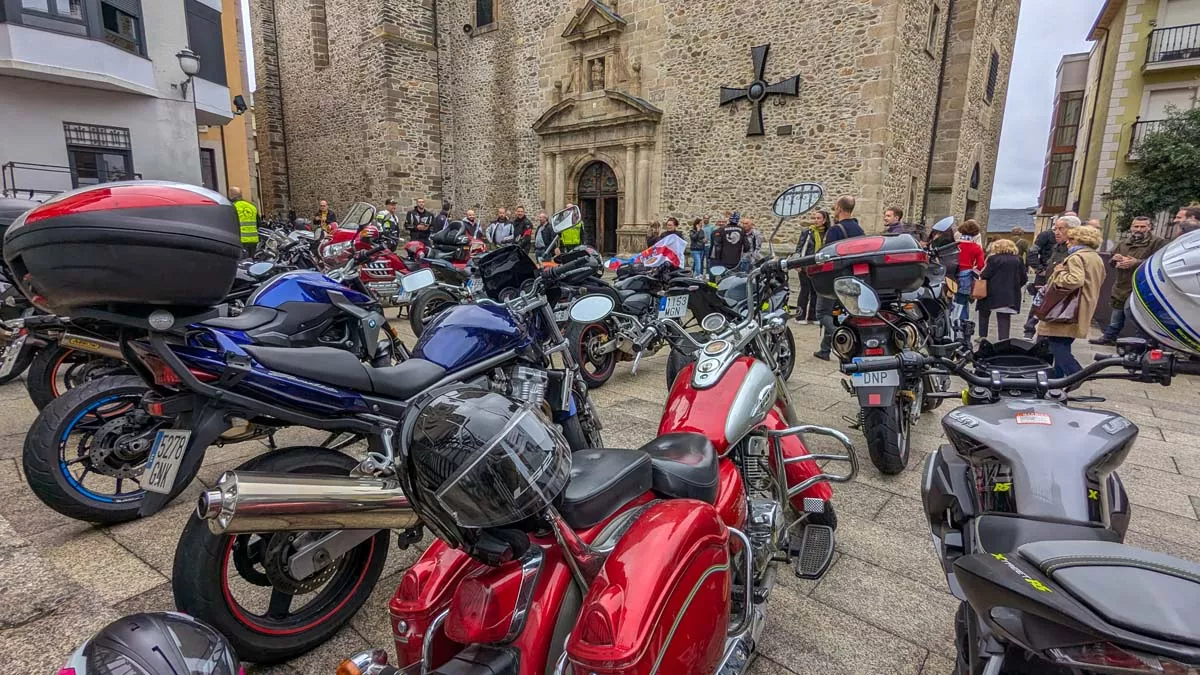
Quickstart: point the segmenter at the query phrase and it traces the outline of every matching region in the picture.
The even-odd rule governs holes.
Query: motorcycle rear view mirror
[[[436,278],[432,270],[428,269],[422,269],[410,273],[403,276],[401,280],[402,287],[405,292],[411,293],[436,284]]]
[[[789,218],[801,215],[815,208],[824,195],[823,188],[817,183],[806,182],[794,185],[788,188],[777,197],[772,207],[773,214],[780,218]]]
[[[715,277],[720,277],[726,273],[727,269],[726,267],[720,265],[716,265],[709,268],[710,274]]]
[[[576,300],[569,309],[569,316],[571,321],[584,324],[597,322],[607,318],[615,308],[615,302],[607,295],[591,294]]]
[[[935,223],[932,229],[933,232],[945,232],[951,230],[955,224],[955,220],[954,216],[948,216]]]
[[[554,214],[550,219],[552,229],[555,234],[560,234],[582,223],[581,212],[577,206],[571,206]]]
[[[257,279],[261,279],[270,275],[275,266],[273,262],[258,262],[251,265],[248,269],[249,275]]]
[[[851,277],[842,277],[835,280],[834,285],[834,291],[842,305],[851,316],[872,317],[876,315],[880,308],[880,302],[877,293],[869,286],[857,278]]]
[[[701,328],[708,333],[715,333],[719,332],[725,328],[727,321],[725,317],[718,313],[713,313],[704,317],[701,322]]]

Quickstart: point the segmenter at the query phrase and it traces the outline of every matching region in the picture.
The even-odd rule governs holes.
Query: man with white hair
[[[1058,218],[1055,222],[1053,229],[1044,231],[1039,235],[1027,255],[1027,262],[1035,273],[1034,279],[1027,288],[1034,297],[1043,286],[1056,265],[1067,257],[1067,234],[1071,229],[1081,226],[1081,220],[1073,215],[1066,215]],[[1033,339],[1035,335],[1037,320],[1033,313],[1032,303],[1024,327],[1024,335],[1026,339]]]

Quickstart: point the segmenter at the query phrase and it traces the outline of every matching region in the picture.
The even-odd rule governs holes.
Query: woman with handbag
[[[1055,267],[1043,289],[1035,300],[1034,314],[1039,318],[1037,333],[1047,342],[1054,359],[1053,377],[1058,378],[1078,372],[1082,367],[1070,351],[1076,338],[1086,338],[1105,276],[1105,266],[1097,251],[1103,241],[1100,231],[1094,227],[1082,226],[1071,229],[1067,236],[1068,253],[1066,259]]]
[[[1027,281],[1027,270],[1015,244],[1007,239],[998,239],[989,246],[986,264],[980,278],[972,289],[972,297],[978,299],[979,337],[987,339],[990,316],[995,312],[999,341],[1007,340],[1010,336],[1011,317],[1020,312],[1021,292]]]
[[[965,322],[969,317],[969,306],[972,299],[972,289],[980,271],[984,266],[985,258],[983,248],[976,240],[980,234],[981,230],[976,220],[968,219],[958,228],[959,240],[959,265],[957,277],[957,288],[954,298],[954,310],[951,315],[960,322]]]

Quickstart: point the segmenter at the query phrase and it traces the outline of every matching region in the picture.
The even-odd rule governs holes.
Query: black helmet
[[[481,388],[452,385],[433,392],[412,404],[402,421],[401,444],[408,470],[406,489],[417,512],[438,535],[462,546],[473,539],[472,530],[507,528],[542,512],[564,490],[571,468],[571,449],[559,430],[537,411],[499,394]]]
[[[75,651],[63,670],[78,675],[160,675],[164,673],[177,673],[181,675],[238,675],[243,672],[233,651],[223,636],[207,625],[187,615],[171,612],[157,612],[131,615],[114,621],[102,629]]]

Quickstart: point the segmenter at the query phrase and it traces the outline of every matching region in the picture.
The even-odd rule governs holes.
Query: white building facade
[[[199,125],[224,125],[233,118],[221,36],[221,0],[0,0],[0,166],[6,195],[38,199],[82,185],[135,178],[170,180],[200,185],[211,181],[203,171],[197,131]],[[186,47],[200,55],[200,72],[189,82],[176,55]]]

